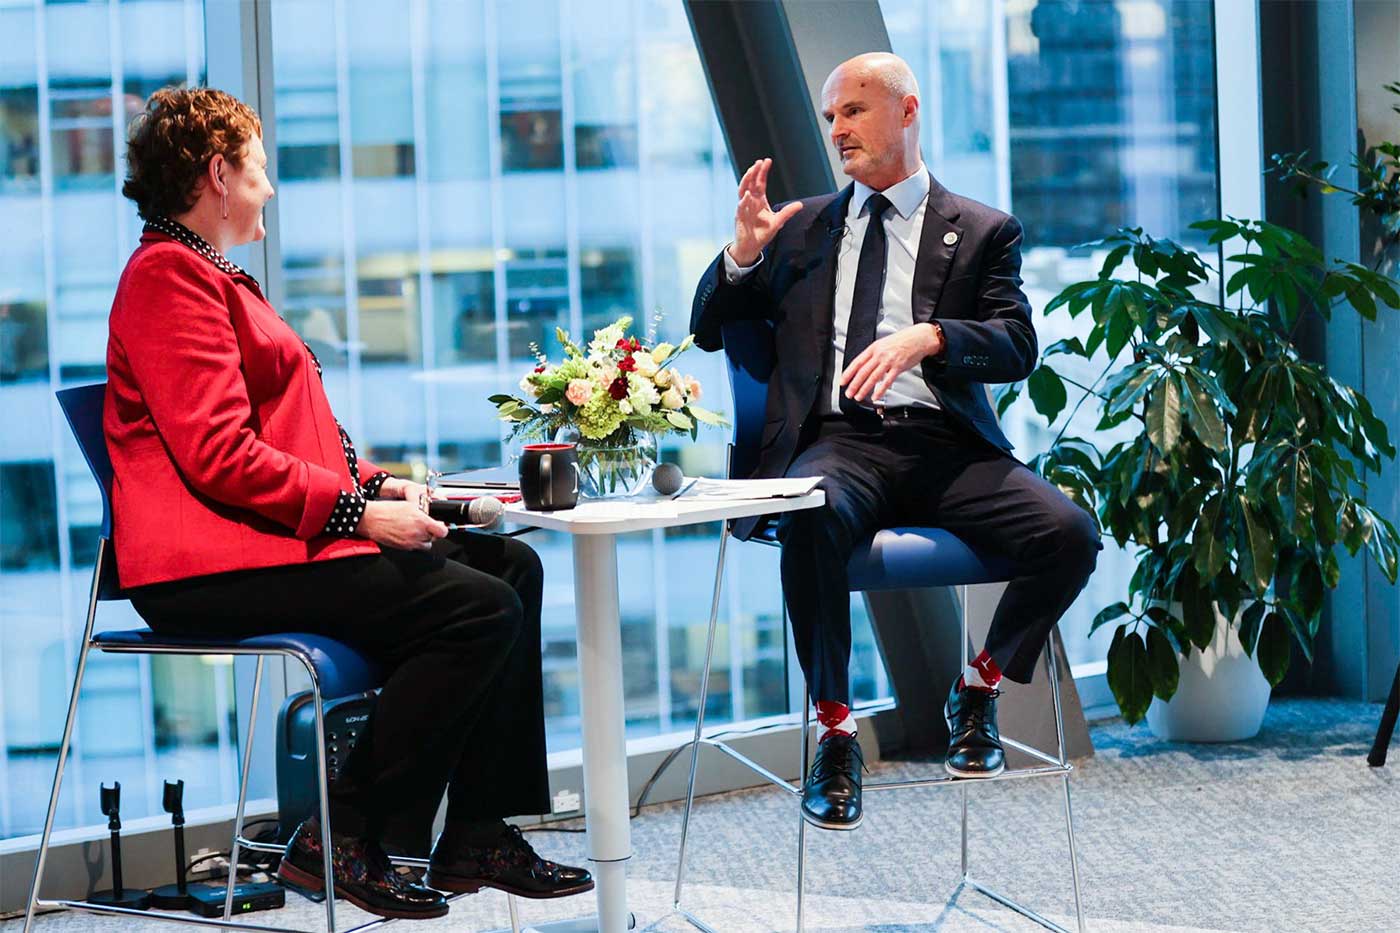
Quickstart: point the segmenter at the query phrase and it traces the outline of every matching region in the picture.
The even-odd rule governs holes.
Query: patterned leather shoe
[[[996,776],[1004,771],[1004,751],[999,736],[996,713],[996,700],[1000,692],[967,687],[957,690],[956,682],[945,707],[945,715],[951,736],[944,769],[957,778],[983,778]]]
[[[487,846],[472,846],[451,840],[447,832],[440,836],[431,854],[426,883],[437,890],[454,893],[475,893],[484,887],[491,887],[517,896],[536,899],[562,897],[586,892],[594,889],[594,882],[589,872],[581,868],[560,865],[540,857],[525,839],[519,827],[508,825],[495,842]]]
[[[410,882],[398,873],[378,843],[332,832],[332,861],[335,894],[364,910],[382,917],[401,919],[432,919],[448,914],[448,904],[439,892]],[[301,823],[288,844],[277,873],[279,880],[291,887],[312,894],[324,892],[324,867],[321,831],[318,818],[312,817]]]
[[[812,766],[804,786],[801,806],[802,816],[808,823],[824,829],[839,830],[855,830],[863,820],[861,773],[863,766],[863,754],[855,736],[833,731],[819,743]]]

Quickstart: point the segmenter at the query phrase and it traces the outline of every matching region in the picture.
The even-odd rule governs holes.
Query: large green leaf
[[[1137,633],[1126,631],[1126,626],[1119,626],[1109,650],[1107,664],[1107,681],[1125,721],[1131,725],[1141,720],[1151,702],[1153,692],[1146,645]]]
[[[1239,636],[1245,651],[1248,655],[1253,656],[1258,639],[1261,625],[1267,610],[1267,604],[1260,599],[1250,604],[1241,615]]]
[[[1220,514],[1225,501],[1223,495],[1218,494],[1211,496],[1202,508],[1199,520],[1195,526],[1192,539],[1196,570],[1203,579],[1211,579],[1224,567],[1228,559],[1230,550],[1224,536],[1218,533]]]
[[[1214,401],[1209,392],[1188,372],[1185,379],[1187,390],[1185,394],[1186,406],[1192,426],[1200,440],[1213,450],[1224,451],[1228,447],[1224,423],[1215,407]]]
[[[1146,646],[1149,677],[1154,695],[1165,701],[1170,700],[1177,690],[1179,682],[1179,665],[1176,652],[1168,638],[1159,628],[1151,627],[1147,630]]]
[[[1238,499],[1245,526],[1245,543],[1247,548],[1248,582],[1256,595],[1263,596],[1273,578],[1277,557],[1275,538],[1262,508],[1252,503],[1247,496],[1241,494]]]
[[[1289,667],[1291,638],[1286,621],[1276,612],[1270,612],[1264,617],[1258,639],[1255,655],[1261,669],[1271,686],[1276,686],[1281,683]]]
[[[1165,456],[1173,450],[1179,438],[1181,429],[1181,392],[1179,383],[1173,375],[1169,375],[1160,381],[1150,394],[1147,409],[1147,432],[1154,446]]]
[[[1056,372],[1045,365],[1041,365],[1031,373],[1027,381],[1027,388],[1032,401],[1037,411],[1052,424],[1067,403],[1067,392],[1061,378]]]

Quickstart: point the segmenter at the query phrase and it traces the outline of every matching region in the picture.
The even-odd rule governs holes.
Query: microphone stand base
[[[170,910],[186,910],[190,909],[191,894],[198,890],[212,889],[212,886],[199,883],[188,883],[186,887],[185,893],[181,893],[178,884],[169,884],[152,889],[150,893],[150,905],[151,909]]]
[[[137,889],[124,889],[119,898],[112,890],[97,892],[87,898],[88,902],[97,905],[111,907],[117,907],[134,910],[146,910],[151,907],[150,896],[147,892]]]

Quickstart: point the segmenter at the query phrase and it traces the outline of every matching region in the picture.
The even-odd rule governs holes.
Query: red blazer
[[[162,233],[146,232],[122,274],[110,314],[104,428],[113,467],[114,542],[121,586],[130,587],[208,574],[379,553],[378,545],[364,538],[337,538],[321,533],[341,491],[354,490],[335,419],[309,350],[290,326],[275,313],[251,278],[227,273],[199,254]],[[361,458],[357,466],[363,479],[379,469]]]

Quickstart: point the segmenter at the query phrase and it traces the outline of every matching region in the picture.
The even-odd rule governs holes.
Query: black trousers
[[[1074,600],[1093,571],[1101,545],[1094,519],[1028,468],[941,412],[924,421],[871,420],[859,425],[840,419],[818,421],[814,436],[786,472],[790,476],[824,476],[825,507],[782,514],[778,526],[783,586],[796,647],[812,699],[850,703],[849,672],[851,633],[847,564],[855,546],[881,527],[929,525],[944,528],[976,547],[1009,559],[1017,569],[994,615],[985,647],[1008,679],[1027,683],[1052,628]]]
[[[426,852],[435,813],[446,788],[449,821],[465,822],[548,812],[549,802],[542,687],[540,617],[544,574],[536,552],[514,538],[456,531],[424,553],[385,549],[378,555],[207,576],[141,588],[132,594],[132,604],[157,633],[237,636],[296,631],[321,634],[344,642],[381,664],[386,676],[372,720],[332,788],[331,821],[334,830],[380,839],[407,853]]]

